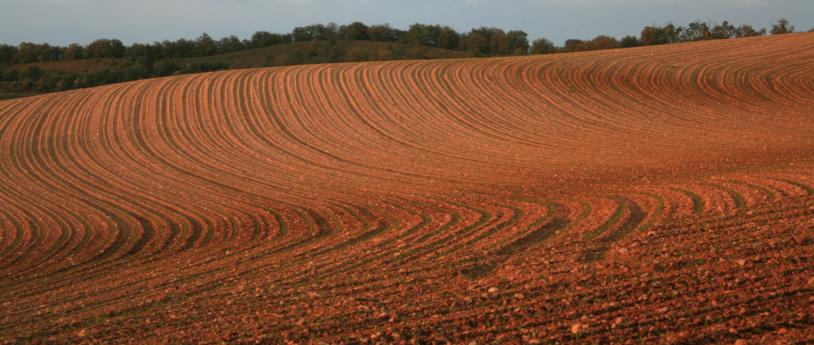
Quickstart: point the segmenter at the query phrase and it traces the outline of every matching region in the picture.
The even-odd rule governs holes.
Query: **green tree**
[[[316,38],[314,31],[311,26],[309,27],[295,27],[292,32],[292,36],[295,41],[303,42],[312,40]]]
[[[16,70],[12,69],[8,69],[4,70],[4,72],[1,68],[2,73],[0,73],[0,80],[5,81],[18,81],[20,78],[20,72]]]
[[[303,63],[305,59],[303,54],[301,50],[296,50],[291,52],[286,56],[285,61],[284,61],[286,65],[294,65]]]
[[[0,44],[0,65],[6,64],[10,64],[14,63],[14,60],[18,52],[18,48],[14,46],[5,44]]]
[[[417,23],[410,25],[410,26],[406,33],[405,38],[409,44],[416,45],[420,45],[434,47],[439,47],[439,38],[441,30],[441,27],[437,25],[428,25]]]
[[[605,35],[599,35],[586,44],[586,48],[589,50],[594,50],[613,49],[619,47],[619,43],[617,39],[613,37]]]
[[[508,42],[508,51],[513,55],[523,55],[528,54],[529,47],[528,35],[523,31],[513,30],[506,33],[506,35]]]
[[[190,40],[184,39],[179,39],[173,42],[168,42],[164,50],[163,56],[166,58],[181,57],[187,57],[194,56],[195,48],[195,42]],[[164,44],[161,45],[164,46]]]
[[[668,24],[663,27],[655,26],[646,26],[642,31],[640,37],[640,41],[642,45],[655,45],[673,43],[678,41],[682,34],[683,28],[674,26],[673,24]]]
[[[772,29],[769,32],[773,35],[793,33],[795,28],[792,24],[791,26],[789,22],[786,18],[782,18],[777,21],[777,23],[772,25]]]
[[[508,53],[508,39],[504,31],[500,29],[491,27],[481,27],[477,28],[473,28],[466,36],[466,46],[472,56],[504,55]]]
[[[366,61],[370,60],[370,56],[369,52],[365,49],[361,47],[354,47],[347,51],[345,59],[347,61]]]
[[[340,36],[347,40],[365,40],[369,39],[368,32],[368,27],[364,24],[358,21],[357,21],[350,24],[341,26],[339,29]]]
[[[584,40],[576,39],[567,39],[564,45],[563,50],[571,52],[588,50],[587,44]]]
[[[326,25],[320,24],[314,24],[306,26],[293,28],[292,35],[293,40],[302,42],[314,40],[325,40],[336,39],[338,29],[335,23],[330,23]]]
[[[280,44],[287,43],[292,41],[291,35],[284,35],[263,31],[259,31],[254,33],[249,41],[248,46],[253,48],[257,48]]]
[[[725,20],[721,24],[713,26],[711,32],[712,38],[717,39],[724,39],[735,38],[737,35],[737,28]]]
[[[216,42],[216,49],[218,53],[224,53],[237,51],[245,49],[246,47],[243,41],[241,41],[236,35],[230,35],[232,36],[225,37]]]
[[[41,78],[43,76],[44,72],[41,68],[34,66],[30,66],[25,69],[20,77],[23,79],[37,80]]]
[[[37,61],[37,51],[38,49],[36,44],[29,42],[23,42],[19,44],[18,49],[16,56],[15,63],[29,63]]]
[[[446,49],[457,49],[460,44],[460,34],[450,27],[449,26],[445,26],[440,28],[438,35],[438,47]]]
[[[215,42],[208,34],[204,33],[196,39],[195,44],[195,50],[194,54],[197,56],[207,56],[215,54],[217,51],[217,47]]]
[[[161,47],[157,44],[155,45],[135,43],[129,47],[127,51],[126,58],[130,61],[139,64],[146,70],[150,72],[154,71],[155,62],[162,57],[161,54]]]
[[[124,45],[120,40],[116,39],[112,39],[111,41],[110,39],[111,52],[110,57],[115,58],[120,58],[124,57],[126,51],[126,47]]]
[[[549,40],[545,38],[538,38],[532,42],[531,49],[531,54],[548,54],[556,52],[556,48],[553,43]]]
[[[126,50],[122,42],[116,39],[98,39],[89,44],[85,49],[87,57],[92,58],[123,58]]]
[[[63,49],[62,58],[64,60],[76,60],[84,58],[84,47],[76,43],[73,43]]]
[[[749,37],[765,35],[766,34],[766,30],[765,28],[759,29],[761,30],[756,30],[750,25],[746,25],[744,24],[737,28],[736,33],[736,37]]]
[[[626,35],[628,36],[623,37],[621,41],[620,42],[620,46],[624,48],[637,47],[641,45],[641,43],[637,37],[630,35]]]
[[[369,26],[367,30],[368,35],[370,40],[376,41],[387,42],[396,42],[400,40],[405,36],[406,32],[402,30],[396,29],[389,26],[391,25],[384,23],[386,24],[373,25]]]
[[[508,55],[510,51],[509,48],[509,40],[506,34],[503,30],[496,30],[491,33],[489,48],[489,55],[494,56],[499,56]]]
[[[694,41],[712,39],[712,33],[707,23],[697,21],[691,23],[685,28],[682,29],[679,37],[679,41]]]

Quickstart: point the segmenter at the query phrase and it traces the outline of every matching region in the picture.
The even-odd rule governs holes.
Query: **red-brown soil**
[[[770,343],[814,340],[814,34],[789,35],[548,56],[340,64],[242,70],[162,78],[0,102],[0,341],[44,343],[258,343],[555,343]]]

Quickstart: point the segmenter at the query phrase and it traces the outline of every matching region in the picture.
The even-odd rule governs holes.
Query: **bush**
[[[366,61],[370,60],[370,55],[368,50],[361,47],[354,47],[347,51],[345,61]]]
[[[552,42],[545,38],[539,38],[533,42],[531,48],[531,54],[548,54],[556,52],[556,48]]]
[[[169,62],[170,63],[165,63],[160,65],[159,69],[156,72],[158,76],[167,76],[176,74],[182,69],[179,65],[175,63]]]
[[[301,50],[297,50],[291,52],[286,56],[284,61],[286,65],[295,65],[303,63],[305,59],[303,54]]]

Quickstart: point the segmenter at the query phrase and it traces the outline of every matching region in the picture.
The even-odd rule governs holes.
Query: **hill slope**
[[[34,66],[44,72],[34,79],[22,78],[16,81],[17,76],[7,81],[0,81],[0,100],[31,96],[33,94],[81,88],[149,78],[152,77],[241,68],[281,66],[332,62],[373,61],[416,59],[462,58],[467,56],[466,52],[461,51],[411,45],[402,43],[363,41],[339,41],[334,43],[326,41],[295,42],[208,56],[164,59],[155,61],[152,71],[139,64],[122,58],[116,59],[87,59],[8,65],[9,72],[25,73]]]
[[[461,342],[620,341],[632,338],[644,343],[790,339],[811,339],[814,260],[814,136],[814,33],[533,57],[335,64],[240,70],[161,78],[0,102],[0,287],[0,340],[105,341],[137,336],[143,341],[326,341],[330,343],[359,340],[394,342],[409,339]]]
[[[198,64],[222,64],[231,68],[267,67],[277,65],[289,65],[295,62],[290,61],[292,55],[302,54],[302,60],[295,63],[319,63],[325,56],[317,56],[317,50],[330,43],[317,41],[309,42],[294,42],[209,56],[162,59],[155,62],[159,66],[166,63],[173,63],[181,65]],[[406,58],[416,59],[462,58],[466,56],[466,52],[446,49],[427,47],[417,47],[402,43],[363,41],[337,41],[337,59],[350,61],[364,57],[367,60],[390,60]],[[19,64],[8,66],[11,70],[23,71],[29,67],[37,67],[47,71],[55,71],[67,73],[93,73],[108,69],[114,70],[128,66],[128,61],[124,59],[84,59],[73,60]]]

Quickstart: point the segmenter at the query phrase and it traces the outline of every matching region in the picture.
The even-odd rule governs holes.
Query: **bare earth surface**
[[[148,80],[0,102],[0,342],[69,343],[258,343],[431,343],[710,343],[758,344],[814,341],[814,34],[788,35],[547,56],[320,65],[228,71]]]

